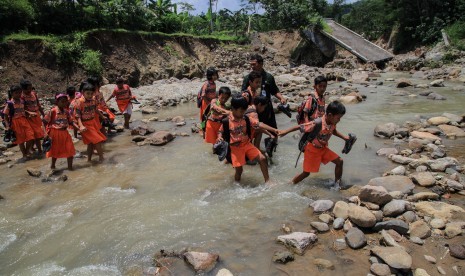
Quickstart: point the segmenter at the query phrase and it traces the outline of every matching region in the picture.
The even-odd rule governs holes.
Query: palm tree
[[[155,11],[153,12],[160,18],[165,15],[173,12],[172,9],[174,6],[171,0],[149,0],[150,3],[148,5],[149,8]]]

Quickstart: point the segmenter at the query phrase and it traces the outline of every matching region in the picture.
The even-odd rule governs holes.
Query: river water
[[[308,204],[314,199],[342,199],[343,193],[328,189],[333,177],[334,166],[329,164],[299,185],[288,185],[291,178],[301,171],[301,158],[298,168],[293,168],[298,154],[296,138],[291,134],[281,139],[269,173],[275,186],[265,187],[259,166],[246,166],[241,184],[233,183],[233,168],[217,161],[209,146],[203,143],[199,135],[194,134],[189,137],[179,137],[164,147],[137,146],[132,143],[130,134],[126,132],[111,139],[105,145],[105,163],[89,165],[82,159],[75,159],[75,171],[64,173],[70,178],[65,182],[42,183],[40,179],[29,177],[25,171],[26,167],[34,167],[46,172],[50,161],[35,160],[9,168],[1,166],[0,194],[7,199],[0,201],[0,275],[126,275],[133,271],[141,271],[150,266],[153,254],[162,249],[179,250],[186,248],[218,253],[221,260],[211,275],[224,266],[237,275],[281,275],[281,271],[271,260],[274,252],[284,248],[275,242],[283,224],[291,225],[296,231],[308,231],[310,219]],[[393,81],[377,88],[358,88],[369,97],[363,103],[347,106],[347,112],[337,127],[343,133],[354,132],[359,138],[349,155],[344,156],[344,182],[350,185],[364,185],[371,179],[394,167],[386,158],[376,156],[377,149],[390,145],[390,141],[375,138],[372,131],[377,123],[394,122],[401,124],[406,120],[414,120],[416,116],[440,115],[444,112],[462,114],[465,100],[465,91],[453,91],[451,87],[462,85],[458,83],[446,83],[447,87],[431,89],[447,97],[447,101],[431,101],[423,97],[400,97],[389,94],[395,89]],[[187,125],[178,129],[169,122],[155,122],[151,125],[157,130],[172,130],[178,132],[190,132],[190,125],[196,120],[198,110],[193,102],[161,111],[156,116],[162,118],[183,115],[187,120]],[[352,275],[367,274],[353,263],[350,269],[338,267],[334,273]],[[449,154],[463,159],[463,140],[445,141],[456,147]],[[278,113],[278,126],[285,128],[294,124],[287,116]],[[329,146],[339,154],[343,146],[342,140],[333,136]],[[178,265],[179,275],[194,275],[192,271]],[[418,95],[419,89],[407,88],[403,90]],[[407,76],[390,73],[380,78]],[[65,160],[59,160],[57,167],[65,168]],[[331,84],[329,90],[341,84]],[[414,83],[426,82],[418,79]],[[134,118],[141,118],[140,112]]]

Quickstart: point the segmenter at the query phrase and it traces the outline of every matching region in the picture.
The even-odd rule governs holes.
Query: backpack
[[[202,94],[204,85],[202,85],[202,86],[198,92],[197,97],[197,107],[200,108],[202,107]],[[208,80],[207,83],[207,91],[210,87],[210,84]]]
[[[222,136],[223,140],[227,142],[228,144],[228,152],[226,158],[229,163],[232,163],[231,157],[230,142],[230,135],[229,122],[229,118],[227,117],[222,120],[223,129],[223,133]],[[252,137],[251,130],[250,119],[247,117],[249,116],[244,116],[244,118],[246,122],[246,132],[250,140]]]
[[[205,137],[205,133],[207,121],[210,114],[211,108],[211,104],[212,103],[208,104],[204,111],[202,115],[202,120],[200,124],[200,127],[203,132],[204,139]]]
[[[296,117],[298,125],[299,124],[303,124],[305,121],[305,116],[310,117],[316,110],[318,106],[318,104],[317,100],[313,94],[311,94],[309,98],[303,101],[298,108]],[[310,110],[306,110],[305,106],[306,106],[307,101],[310,100],[310,98],[312,102],[311,105]]]
[[[299,153],[298,157],[296,161],[295,167],[297,167],[298,161],[302,152],[304,152],[305,148],[307,144],[315,139],[322,128],[322,118],[318,118],[314,120],[315,124],[315,125],[314,129],[310,132],[306,133],[303,134],[300,139],[298,145]]]
[[[8,118],[9,116],[9,121],[8,123],[11,128],[12,119],[14,115],[15,110],[14,107],[14,103],[11,101],[7,100],[6,103],[8,106],[9,111]],[[2,120],[2,124],[6,127],[4,119],[5,119],[5,116],[4,109],[1,109],[0,112],[0,116]]]

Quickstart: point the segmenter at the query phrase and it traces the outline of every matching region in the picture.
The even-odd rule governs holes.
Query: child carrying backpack
[[[216,86],[215,82],[219,77],[218,72],[215,68],[211,67],[209,69],[208,67],[206,74],[207,80],[202,86],[197,95],[197,107],[200,108],[200,122],[202,122],[204,112],[207,107],[211,102],[212,100],[216,98]]]

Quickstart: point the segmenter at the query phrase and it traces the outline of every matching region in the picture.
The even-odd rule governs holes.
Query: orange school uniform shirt
[[[81,118],[82,121],[86,121],[93,120],[97,114],[97,103],[95,99],[87,100],[83,97],[81,97],[78,101],[76,106],[75,107],[75,114],[76,118]]]
[[[321,130],[313,141],[310,142],[317,148],[320,148],[327,147],[329,143],[329,140],[336,129],[336,125],[330,125],[326,123],[326,116],[325,114],[322,118],[322,126]],[[315,125],[315,121],[310,121],[312,122],[301,124],[300,127],[300,131],[303,132],[310,132],[314,129]]]
[[[24,105],[24,101],[21,99],[16,101],[13,99],[11,99],[10,102],[12,102],[14,107],[14,113],[12,118],[10,119],[14,119],[22,117],[26,117],[26,115]],[[5,114],[9,116],[10,115],[10,111],[9,106],[8,104],[5,105],[4,114]]]
[[[132,97],[132,93],[129,86],[125,84],[124,84],[122,89],[119,89],[117,85],[113,91],[112,94],[115,98],[119,109],[121,112],[125,111],[130,103],[130,101]]]
[[[209,114],[208,120],[215,122],[220,122],[224,117],[225,119],[226,115],[223,115],[219,110],[219,108],[225,109],[227,108],[218,101],[220,100],[215,99],[213,100],[212,100],[210,105],[211,107],[210,116]]]
[[[325,113],[325,106],[326,108],[325,99],[326,98],[322,97],[320,98],[317,92],[315,91],[312,93],[317,101],[317,108],[313,114],[309,114],[309,116],[304,116],[304,122],[307,123],[317,118],[322,117]],[[304,109],[307,113],[310,111],[312,102],[312,97],[310,96],[307,100]]]
[[[24,102],[24,109],[30,112],[34,112],[38,113],[40,108],[40,105],[38,101],[37,93],[34,91],[33,91],[29,94],[22,93],[21,99],[22,98]]]
[[[228,116],[229,120],[230,139],[229,143],[231,144],[229,145],[244,145],[249,142],[250,142],[250,138],[247,134],[247,127],[245,119],[243,118],[236,120],[232,114]],[[250,122],[250,127],[254,129],[260,128],[259,127],[259,121],[252,118],[249,118]],[[220,128],[220,132],[223,132],[223,124]]]
[[[63,109],[63,111],[62,111],[56,106],[55,106],[46,114],[45,119],[48,123],[46,128],[51,128],[60,130],[64,130],[68,129],[69,125],[72,124],[72,119],[67,109]]]

